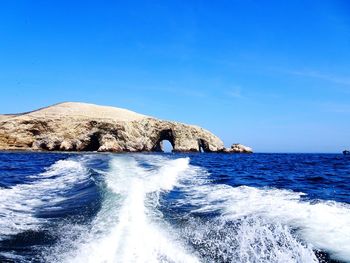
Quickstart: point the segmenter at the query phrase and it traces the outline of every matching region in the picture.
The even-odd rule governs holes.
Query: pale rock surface
[[[253,152],[252,148],[245,146],[241,144],[233,144],[230,149],[225,149],[225,152],[232,153],[253,153]]]
[[[82,103],[66,102],[23,114],[0,115],[0,150],[37,150],[60,151],[101,151],[124,152],[162,151],[162,141],[167,140],[172,144],[173,150],[179,152],[197,151],[214,152],[225,152],[224,144],[219,138],[208,131],[200,127],[176,122],[160,120],[152,117],[136,113],[125,109]]]

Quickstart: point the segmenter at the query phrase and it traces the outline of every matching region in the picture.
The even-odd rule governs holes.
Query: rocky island
[[[111,152],[159,152],[163,151],[162,141],[167,140],[171,143],[174,152],[212,152],[235,153],[250,153],[253,149],[236,143],[230,148],[225,148],[222,140],[210,132],[200,127],[172,121],[167,121],[136,113],[125,109],[84,103],[65,102],[25,113],[0,115],[0,150],[24,150],[47,151],[88,151]]]

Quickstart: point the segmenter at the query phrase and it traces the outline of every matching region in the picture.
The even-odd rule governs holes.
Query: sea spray
[[[13,187],[2,189],[0,196],[0,227],[1,231],[0,240],[10,235],[14,235],[21,232],[38,230],[47,220],[37,215],[47,210],[53,211],[57,205],[64,201],[67,197],[65,193],[75,186],[89,179],[89,175],[88,171],[80,161],[68,159],[67,160],[59,160],[49,167],[42,173],[30,176],[31,182],[23,184],[19,184]]]
[[[193,165],[193,159],[213,160],[217,155],[192,155],[190,165],[188,158],[179,158],[175,155],[159,155],[137,154],[120,155],[106,154],[90,154],[58,161],[44,173],[32,176],[34,188],[17,188],[23,195],[37,203],[29,209],[31,217],[39,221],[29,227],[33,231],[45,228],[55,242],[51,245],[45,244],[32,251],[36,257],[28,257],[24,254],[2,251],[0,258],[10,259],[14,258],[19,262],[26,262],[32,260],[40,262],[207,262],[255,262],[268,263],[330,262],[329,258],[350,261],[348,257],[348,231],[349,205],[340,202],[310,199],[305,193],[268,187],[235,186],[224,178],[235,180],[239,175],[222,176],[212,169],[206,169],[198,165]],[[56,211],[60,214],[68,213],[70,208],[75,207],[74,200],[81,203],[85,198],[84,191],[97,190],[101,193],[98,199],[92,199],[91,205],[96,204],[96,213],[81,215],[87,219],[82,221],[62,218],[40,218],[41,211]],[[88,186],[92,181],[96,183],[92,189]],[[62,202],[66,202],[67,207],[61,208]],[[70,195],[68,201],[66,194]]]
[[[203,172],[182,190],[186,193],[186,198],[179,200],[179,205],[191,205],[194,209],[190,212],[196,214],[200,213],[204,214],[219,213],[219,220],[224,223],[229,222],[236,224],[245,232],[254,233],[265,238],[269,237],[268,232],[272,232],[272,240],[278,240],[280,235],[289,236],[291,245],[288,249],[294,254],[290,262],[311,262],[315,259],[311,249],[323,250],[329,252],[334,259],[350,261],[350,208],[348,204],[320,200],[312,202],[300,199],[304,194],[286,190],[270,189],[272,188],[260,189],[246,186],[236,187],[221,184],[215,185],[204,183]],[[249,238],[249,234],[245,233],[241,235],[245,238],[237,243],[241,250],[243,244],[248,241],[254,247],[259,246],[254,237]],[[268,249],[269,253],[274,254],[274,246],[270,245]],[[264,233],[266,222],[270,224],[269,231]],[[276,253],[284,256],[288,255],[287,250],[283,253]],[[273,241],[275,245],[280,246],[281,242]],[[297,245],[297,239],[305,241]],[[288,234],[295,228],[294,235]],[[289,262],[284,259],[275,262]],[[295,256],[301,260],[292,260]],[[261,261],[262,255],[258,255]],[[310,258],[306,261],[305,256]],[[306,248],[305,242],[309,244]]]
[[[105,175],[105,179],[109,198],[113,198],[116,203],[114,208],[107,201],[108,211],[103,207],[92,224],[93,230],[82,238],[77,251],[68,253],[63,261],[70,262],[181,262],[198,262],[195,256],[191,255],[179,240],[173,238],[171,226],[159,218],[160,211],[156,211],[160,192],[169,191],[174,187],[179,177],[188,167],[189,160],[185,158],[173,160],[162,160],[162,165],[160,169],[145,169],[138,164],[135,158],[127,157],[114,157],[110,162],[110,169]]]

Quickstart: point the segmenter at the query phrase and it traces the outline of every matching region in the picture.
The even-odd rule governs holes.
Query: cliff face
[[[62,103],[31,112],[15,115],[0,115],[0,150],[38,150],[61,151],[102,151],[125,152],[156,151],[162,151],[162,140],[168,140],[172,145],[174,151],[183,152],[191,151],[218,152],[224,151],[224,144],[219,138],[208,131],[196,126],[183,124],[177,122],[165,121],[126,110],[112,107],[108,107],[82,103]]]

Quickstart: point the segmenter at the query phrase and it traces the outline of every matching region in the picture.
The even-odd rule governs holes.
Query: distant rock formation
[[[168,140],[171,144],[174,152],[244,152],[242,146],[225,149],[222,141],[216,136],[201,127],[174,122],[161,120],[124,109],[83,103],[66,102],[22,114],[0,115],[0,150],[35,150],[62,151],[141,152],[163,151],[162,140]]]
[[[253,152],[252,148],[245,146],[241,144],[233,144],[230,149],[226,148],[223,151],[223,152],[228,153],[253,153]]]

